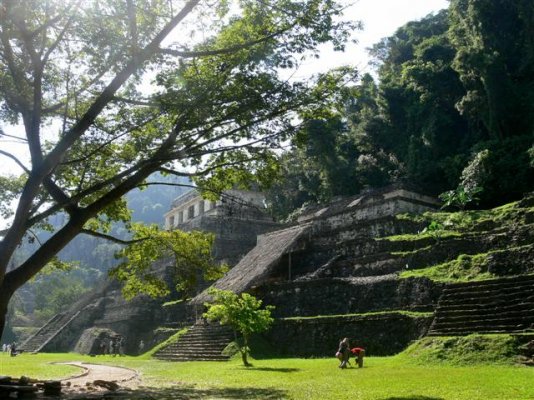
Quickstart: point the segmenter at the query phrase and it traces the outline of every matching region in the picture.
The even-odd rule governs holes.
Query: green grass
[[[462,254],[453,260],[424,268],[402,271],[399,275],[400,278],[422,277],[426,277],[434,281],[451,283],[456,282],[460,282],[479,281],[498,278],[488,271],[488,260],[491,255],[495,255],[503,253],[527,251],[534,246],[530,244],[525,246],[511,247],[472,255]]]
[[[0,374],[15,375],[23,374],[43,378],[50,367],[46,362],[53,361],[80,360],[126,366],[140,371],[145,385],[157,394],[151,398],[166,399],[300,399],[304,400],[321,399],[378,400],[455,400],[459,399],[480,400],[516,400],[534,399],[534,368],[519,367],[510,365],[476,364],[469,366],[453,365],[447,362],[421,361],[421,356],[407,353],[392,357],[367,357],[364,369],[338,370],[336,359],[285,359],[253,360],[253,368],[243,368],[238,360],[223,363],[217,362],[202,362],[174,363],[131,357],[113,358],[109,356],[89,357],[70,354],[53,354],[21,355],[12,360],[5,356],[0,356]]]
[[[521,202],[513,202],[488,210],[474,210],[450,212],[427,212],[419,215],[401,214],[397,216],[398,219],[409,220],[425,224],[429,224],[434,221],[443,225],[446,231],[450,231],[460,233],[475,230],[485,231],[487,226],[490,229],[496,226],[503,227],[525,224],[528,216],[534,214],[534,207],[521,207]]]
[[[456,337],[426,337],[416,342],[407,348],[399,357],[411,362],[424,365],[433,364],[443,364],[461,366],[466,366],[478,364],[494,364],[511,365],[515,363],[519,345],[516,339],[510,335],[488,335],[472,334],[472,335]]]
[[[143,359],[148,359],[153,356],[156,352],[170,344],[176,342],[181,336],[185,334],[188,330],[187,328],[183,328],[169,337],[169,338],[155,346],[149,350],[138,357],[138,358]]]
[[[0,375],[5,375],[13,377],[27,376],[32,378],[47,379],[53,380],[75,375],[79,374],[82,371],[78,368],[71,366],[51,364],[49,363],[69,361],[83,357],[79,355],[59,354],[22,354],[15,357],[11,357],[6,353],[0,353]]]
[[[169,301],[162,304],[162,307],[167,307],[179,304],[184,302],[184,299],[179,299],[177,300]]]
[[[298,320],[320,319],[324,319],[344,317],[360,317],[386,315],[397,314],[415,318],[420,317],[429,317],[433,315],[433,312],[422,312],[399,310],[392,310],[390,311],[379,311],[363,313],[332,315],[305,316],[299,316],[282,318],[280,319],[287,320],[293,320],[300,321]]]
[[[487,272],[487,264],[488,252],[474,255],[467,255],[463,254],[459,256],[454,260],[425,268],[410,270],[405,270],[400,273],[400,278],[421,277],[426,277],[434,281],[445,282],[461,282],[485,280],[495,278],[495,276]]]
[[[408,242],[415,241],[431,238],[436,239],[436,233],[423,232],[425,233],[413,234],[406,234],[387,236],[375,239],[377,240],[381,240],[393,242],[410,241]],[[445,238],[460,237],[464,235],[459,232],[451,230],[439,230],[439,236],[440,240]]]

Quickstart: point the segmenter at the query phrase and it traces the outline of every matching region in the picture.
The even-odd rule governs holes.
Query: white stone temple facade
[[[218,217],[232,215],[235,217],[241,214],[249,216],[252,212],[256,217],[260,214],[265,212],[265,197],[262,193],[258,192],[242,190],[228,190],[223,193],[220,200],[212,201],[203,199],[199,192],[193,189],[176,198],[171,205],[171,209],[164,215],[165,221],[165,229],[170,230],[182,226],[187,225],[191,227],[195,227],[195,222],[199,217],[206,216]],[[268,219],[271,218],[264,216]]]

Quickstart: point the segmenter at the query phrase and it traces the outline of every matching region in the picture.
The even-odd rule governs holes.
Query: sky
[[[360,73],[373,72],[368,65],[369,57],[366,50],[381,39],[390,36],[400,27],[410,21],[421,19],[427,15],[448,7],[448,0],[354,0],[354,4],[345,10],[346,19],[361,21],[363,25],[363,30],[355,33],[358,43],[349,45],[344,53],[335,52],[326,46],[321,49],[321,58],[316,61],[311,61],[301,66],[302,73],[307,75],[311,72],[324,72],[333,67],[343,65],[354,65]]]
[[[448,0],[354,0],[354,4],[345,10],[346,19],[362,21],[364,26],[362,31],[356,32],[355,37],[359,43],[349,45],[344,53],[335,52],[327,46],[322,47],[320,59],[307,61],[299,68],[298,75],[308,76],[314,73],[326,71],[331,68],[342,65],[354,65],[360,73],[373,72],[368,65],[369,58],[366,49],[384,37],[391,36],[397,28],[410,21],[420,19],[432,12],[448,7]],[[0,156],[0,176],[10,172],[16,174],[21,172],[12,161]],[[3,139],[0,143],[0,148],[16,154],[24,160],[25,149]],[[20,127],[5,127],[8,134],[22,134]]]

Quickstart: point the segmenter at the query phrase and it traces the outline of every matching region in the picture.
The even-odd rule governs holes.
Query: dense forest
[[[472,205],[489,206],[515,199],[534,188],[534,11],[534,3],[530,0],[452,0],[449,9],[400,27],[393,36],[385,38],[369,49],[376,75],[364,74],[356,87],[346,89],[337,111],[325,117],[305,120],[300,131],[293,140],[292,149],[282,156],[281,174],[284,178],[272,188],[269,195],[276,215],[283,218],[306,202],[323,202],[339,195],[353,195],[364,189],[378,187],[401,181],[409,182],[434,195],[450,190],[467,194],[478,201]]]

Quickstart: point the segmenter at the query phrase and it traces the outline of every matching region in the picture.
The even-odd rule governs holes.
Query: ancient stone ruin
[[[252,199],[253,208],[235,208],[239,201],[208,204],[196,194],[188,194],[177,200],[166,217],[167,228],[200,229],[215,232],[217,239],[215,253],[219,259],[235,260],[236,265],[222,278],[214,283],[215,287],[236,292],[249,292],[275,307],[276,321],[272,330],[258,339],[273,345],[273,351],[282,356],[332,356],[340,338],[347,336],[371,355],[389,355],[401,351],[412,341],[426,335],[462,335],[472,333],[514,333],[519,335],[534,331],[534,228],[534,197],[530,196],[515,205],[508,224],[490,219],[477,220],[451,228],[448,235],[419,235],[430,223],[420,214],[440,208],[438,201],[407,186],[397,185],[307,209],[294,224],[280,226],[261,213],[261,201]],[[125,351],[135,354],[140,340],[150,345],[160,342],[184,327],[190,328],[177,342],[159,350],[154,356],[168,360],[225,360],[222,350],[233,338],[232,333],[206,323],[199,318],[209,296],[205,290],[187,303],[179,302],[162,307],[160,302],[141,297],[128,304],[120,297],[118,284],[109,283],[100,291],[49,323],[63,333],[55,335],[37,350],[66,350],[93,351],[87,339],[101,335],[124,334],[131,339]],[[423,276],[405,276],[405,272],[448,263],[457,263],[461,269],[465,259],[481,258],[488,278],[479,282],[449,284]],[[527,337],[524,358],[532,357]]]
[[[114,281],[103,281],[99,288],[83,296],[65,311],[56,315],[20,346],[26,352],[53,352],[76,351],[85,354],[101,354],[100,347],[102,343],[108,343],[116,337],[124,337],[124,351],[129,354],[139,354],[139,344],[143,341],[145,350],[165,339],[178,328],[194,323],[196,318],[195,309],[180,303],[165,308],[161,305],[170,299],[155,300],[145,296],[139,296],[128,302],[122,297],[120,284]],[[215,233],[215,240],[213,250],[216,261],[232,266],[245,254],[256,245],[256,235],[275,229],[280,226],[265,211],[264,196],[256,192],[241,190],[232,190],[224,192],[220,200],[213,202],[204,200],[197,191],[192,190],[177,198],[172,203],[170,211],[165,214],[165,225],[167,229],[200,230]],[[160,271],[163,277],[171,283],[172,279],[168,268],[172,260],[162,259],[154,268]]]

